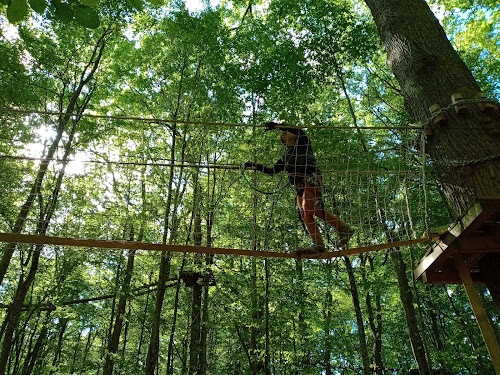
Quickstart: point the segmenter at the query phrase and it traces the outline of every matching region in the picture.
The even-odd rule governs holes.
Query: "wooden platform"
[[[477,262],[484,254],[492,252],[500,252],[500,197],[485,197],[478,200],[467,212],[463,217],[453,224],[440,236],[414,270],[414,278],[420,278],[424,283],[439,284],[463,284],[455,265],[454,259],[457,252],[461,252],[472,279],[476,283],[483,283]]]

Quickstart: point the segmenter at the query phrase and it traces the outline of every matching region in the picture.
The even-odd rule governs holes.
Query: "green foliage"
[[[99,17],[96,11],[92,8],[84,5],[79,5],[74,10],[74,16],[76,21],[83,27],[91,29],[95,29],[99,27],[100,23]]]
[[[325,129],[308,129],[320,167],[324,172],[326,206],[357,227],[352,247],[388,242],[374,195],[382,198],[386,225],[397,238],[412,238],[426,231],[426,214],[432,226],[451,222],[430,164],[423,164],[427,170],[428,213],[423,202],[422,160],[414,131],[337,129],[333,126],[402,126],[410,123],[394,79],[388,72],[371,18],[347,1],[272,1],[267,8],[256,7],[241,20],[248,3],[240,2],[192,14],[179,2],[170,9],[151,9],[147,3],[131,4],[143,12],[130,12],[130,6],[106,4],[109,15],[94,1],[63,3],[62,17],[69,23],[26,24],[19,27],[20,39],[9,43],[0,39],[0,107],[64,111],[89,62],[93,61],[95,44],[102,35],[98,24],[111,25],[115,33],[106,37],[103,59],[95,75],[78,97],[76,109],[85,107],[88,114],[239,124],[279,119],[302,125],[326,125]],[[167,357],[170,339],[174,344],[173,373],[187,373],[193,290],[176,281],[181,270],[211,270],[217,283],[202,300],[207,320],[207,373],[252,373],[266,365],[266,354],[271,374],[322,374],[330,364],[333,373],[360,374],[359,333],[348,272],[343,261],[317,261],[215,256],[211,265],[202,257],[136,251],[130,291],[122,288],[128,251],[45,246],[34,282],[25,301],[31,310],[23,312],[12,355],[12,374],[23,365],[44,324],[49,326],[43,354],[38,357],[33,373],[94,373],[101,369],[119,296],[128,296],[119,351],[113,355],[116,373],[130,374],[143,373],[152,323],[161,257],[169,257],[167,289],[160,319],[160,354]],[[68,140],[68,124],[23,231],[34,234],[53,195],[57,195],[56,210],[47,227],[49,235],[192,245],[195,219],[200,219],[202,244],[219,247],[289,252],[309,243],[296,211],[294,191],[290,186],[278,196],[258,195],[243,182],[238,166],[248,159],[271,165],[283,151],[276,132],[263,132],[261,128],[84,117],[77,122],[76,135],[60,188],[56,189],[64,146]],[[454,287],[430,287],[417,282],[412,287],[421,331],[431,358],[450,373],[489,371],[487,354],[464,292]],[[377,333],[372,331],[373,313],[380,314],[383,365],[394,373],[407,372],[414,364],[393,262],[382,252],[351,258],[371,364]],[[53,140],[59,118],[34,114],[16,114],[1,111],[0,155],[20,158],[0,158],[0,230],[10,231],[31,188],[42,157]],[[33,253],[27,245],[18,247],[0,292],[0,302],[10,304],[21,274],[26,275]],[[478,72],[496,78],[496,63],[473,48],[478,42],[471,32],[459,39]],[[287,177],[248,173],[249,180],[258,187],[272,190]],[[411,267],[428,249],[418,246],[401,250],[411,279]],[[499,319],[486,292],[482,290],[490,315]],[[32,1],[31,8],[49,14],[52,10]],[[335,240],[336,231],[323,228],[325,239]],[[166,373],[166,361],[161,360],[158,373]],[[486,33],[495,30],[480,22]]]
[[[48,4],[46,0],[30,0],[29,3],[30,7],[36,12],[40,14],[44,14],[48,6]]]
[[[7,17],[10,23],[17,23],[23,20],[27,17],[29,9],[28,4],[26,0],[10,0],[10,3],[7,8]]]
[[[70,4],[60,2],[62,3],[56,3],[55,6],[55,15],[60,21],[64,23],[68,23],[72,21],[74,16],[73,9],[73,8]]]

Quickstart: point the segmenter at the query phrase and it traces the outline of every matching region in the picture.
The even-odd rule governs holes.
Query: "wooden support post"
[[[464,103],[464,98],[462,94],[460,93],[453,93],[451,97],[451,102],[455,104],[454,107],[456,112],[461,116],[462,116],[468,113],[468,108],[467,104]]]
[[[481,303],[473,282],[461,252],[457,251],[454,258],[456,269],[463,283],[473,310],[477,320],[493,364],[496,374],[500,375],[500,347],[498,342],[496,339],[492,326]]]
[[[441,111],[441,107],[436,103],[429,107],[429,111],[432,113],[434,123],[438,126],[444,125],[446,123],[446,119],[445,115]]]
[[[488,100],[488,99],[485,93],[480,92],[476,94],[475,99],[481,100],[485,100],[481,102],[478,102],[478,105],[481,111],[485,112],[491,110],[499,112],[498,111],[498,106],[493,103],[493,102]]]

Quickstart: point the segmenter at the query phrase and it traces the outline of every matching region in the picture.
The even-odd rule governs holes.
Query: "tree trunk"
[[[152,320],[151,337],[146,362],[146,375],[155,375],[155,369],[157,365],[159,352],[160,336],[160,318],[163,305],[165,290],[165,284],[168,278],[170,270],[171,253],[162,253],[159,271],[158,282],[158,287],[156,295],[155,304]],[[166,244],[169,231],[169,215],[171,211],[172,193],[174,177],[174,168],[172,164],[169,171],[169,178],[167,196],[167,200],[165,208],[163,235],[163,239],[162,243]],[[176,136],[176,126],[174,122],[172,130],[171,160],[175,160]]]
[[[24,363],[23,368],[21,375],[30,375],[32,372],[37,359],[40,352],[41,351],[46,339],[47,339],[47,335],[48,329],[46,324],[44,324],[40,332],[34,347],[27,356]]]
[[[270,286],[270,269],[268,264],[269,260],[266,258],[264,259],[265,273],[265,307],[264,305],[265,311],[265,342],[264,365],[264,373],[267,375],[271,375],[271,370],[270,366],[271,362],[270,353],[270,311],[269,302],[270,294],[269,296],[270,290],[269,292]]]
[[[201,284],[197,283],[192,287],[192,297],[191,320],[191,330],[189,354],[190,354],[189,369],[189,375],[201,375],[201,365],[200,361],[201,347],[201,323],[200,325],[201,318],[202,286]]]
[[[333,304],[333,300],[330,282],[332,278],[332,269],[333,265],[331,260],[328,260],[326,267],[327,275],[326,279],[328,284],[326,289],[325,296],[324,323],[324,333],[325,337],[324,348],[324,356],[323,358],[325,370],[325,375],[333,375],[333,369],[331,363],[332,342],[332,338],[330,333],[331,329],[331,325]]]
[[[185,261],[186,256],[183,256],[181,266],[179,272],[174,301],[172,323],[171,330],[168,347],[167,356],[167,366],[166,375],[173,375],[174,371],[173,370],[174,344],[174,341],[176,329],[176,325],[179,307],[179,298],[181,285],[181,281],[180,276],[184,269]]]
[[[438,21],[424,0],[409,0],[404,2],[397,0],[364,0],[371,11],[387,53],[387,64],[400,84],[406,107],[416,121],[425,121],[431,114],[428,108],[437,103],[442,109],[449,106],[452,94],[461,93],[465,99],[473,99],[481,90],[468,68],[454,49]],[[500,196],[500,164],[498,160],[500,153],[500,136],[494,134],[500,130],[500,113],[493,109],[481,111],[477,104],[469,104],[467,113],[459,116],[453,108],[444,112],[445,124],[437,126],[431,122],[432,134],[426,145],[426,149],[434,163],[438,177],[449,203],[457,215],[462,214],[480,196]],[[495,286],[500,283],[500,278],[497,272],[492,273],[484,265],[498,262],[500,254],[487,254],[485,258],[481,272],[485,277],[489,290],[496,302],[500,297]]]
[[[47,154],[41,162],[30,192],[25,202],[22,206],[12,231],[14,233],[21,233],[23,229],[36,197],[40,191],[47,169],[54,156],[67,125],[70,120],[70,115],[60,115],[55,138],[48,150]],[[107,29],[97,42],[95,46],[89,62],[81,73],[79,82],[69,101],[65,111],[66,113],[83,113],[90,98],[90,93],[84,101],[85,104],[79,107],[77,102],[83,90],[89,83],[93,79],[101,60],[104,51],[105,43],[105,39],[109,33]],[[6,246],[0,262],[0,284],[1,284],[9,266],[12,256],[17,245],[9,242]],[[61,106],[60,113],[65,110]],[[62,99],[65,94],[61,94]]]
[[[380,293],[377,291],[373,292],[374,296],[375,310],[374,312],[373,304],[368,281],[366,277],[366,264],[364,264],[361,273],[366,290],[365,295],[369,324],[373,337],[373,353],[375,368],[374,373],[378,375],[382,375],[384,367],[382,360],[382,315],[380,297]],[[370,271],[374,272],[373,258],[366,254],[364,260],[368,260],[370,267]]]
[[[190,347],[189,375],[200,374],[201,368],[200,357],[201,359],[201,318],[202,296],[202,288],[203,278],[199,278],[192,288],[191,324]],[[202,233],[199,199],[200,201],[200,186],[196,177],[195,186],[193,210],[194,216],[194,246],[201,246],[202,242]],[[201,265],[201,255],[195,255],[195,267],[199,269]]]
[[[400,296],[405,314],[406,321],[412,347],[413,354],[418,366],[421,375],[424,375],[430,372],[431,365],[428,363],[423,340],[420,334],[413,301],[413,295],[408,280],[406,272],[406,265],[399,251],[392,251],[390,256],[396,271]]]
[[[37,245],[32,253],[31,266],[28,274],[25,279],[23,274],[20,275],[17,289],[12,303],[8,309],[5,319],[6,325],[0,356],[0,374],[4,375],[12,344],[12,339],[21,314],[26,296],[35,278],[39,263],[40,255],[43,249],[43,245]],[[65,168],[67,164],[76,128],[77,119],[73,124],[65,149],[61,171],[59,172],[51,199],[45,208],[42,200],[40,206],[41,211],[36,230],[38,234],[45,235],[50,221],[56,209],[60,189],[65,172]]]
[[[356,317],[357,329],[359,338],[360,350],[360,354],[363,366],[363,374],[367,375],[371,375],[370,365],[370,361],[367,347],[365,330],[364,325],[357,287],[355,278],[351,263],[349,257],[343,257],[346,268],[348,274],[351,294]]]
[[[59,321],[59,333],[58,338],[57,345],[52,363],[52,366],[55,367],[60,359],[61,356],[62,346],[64,335],[65,332],[69,321],[67,318],[60,318]],[[53,371],[52,370],[51,374],[55,372]]]
[[[75,370],[78,354],[80,347],[80,343],[82,336],[82,331],[79,331],[78,338],[74,346],[74,349],[70,367],[69,370],[69,374],[73,374]]]
[[[140,360],[143,358],[142,353],[142,346],[144,341],[144,337],[146,329],[146,319],[143,319],[142,323],[141,324],[141,328],[137,349],[137,355],[136,357],[134,369],[135,369],[135,373],[139,373],[138,368]],[[146,293],[146,301],[144,305],[144,316],[146,316],[149,311],[149,307],[150,293]],[[151,285],[152,277],[152,273],[150,273],[149,279]]]
[[[125,315],[127,299],[130,299],[130,289],[133,270],[135,257],[135,250],[130,250],[128,254],[127,264],[124,277],[115,317],[114,326],[108,344],[105,362],[103,369],[103,375],[112,375],[114,364],[114,357],[118,351],[119,341],[123,325],[124,315]],[[134,236],[132,226],[129,240],[133,242]]]

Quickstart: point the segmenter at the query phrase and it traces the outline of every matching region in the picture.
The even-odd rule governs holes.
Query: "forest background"
[[[457,217],[447,204],[432,163],[427,159],[421,130],[405,109],[399,85],[385,64],[386,56],[367,6],[361,1],[288,0],[251,3],[240,1],[224,2],[193,12],[182,2],[163,3],[134,1],[30,2],[2,0],[0,50],[0,231],[84,238],[131,240],[158,243],[290,252],[308,241],[296,212],[293,193],[284,176],[271,178],[254,173],[240,174],[239,166],[248,159],[272,164],[282,151],[278,136],[259,127],[264,121],[277,120],[307,127],[325,178],[325,204],[358,230],[350,246],[364,246],[420,237],[431,228],[451,223]],[[0,374],[403,374],[416,367],[423,374],[435,367],[445,374],[491,374],[494,370],[462,286],[425,285],[414,280],[410,271],[429,247],[429,243],[331,260],[264,259],[233,256],[213,256],[2,244],[0,307],[2,349],[0,355]],[[451,42],[489,98],[500,96],[499,5],[492,1],[439,0],[430,2]],[[498,335],[499,312],[485,287],[477,288]],[[190,286],[186,275],[201,274],[200,282]],[[333,244],[336,232],[323,228],[325,237]],[[249,185],[277,194],[267,195],[254,191]]]

